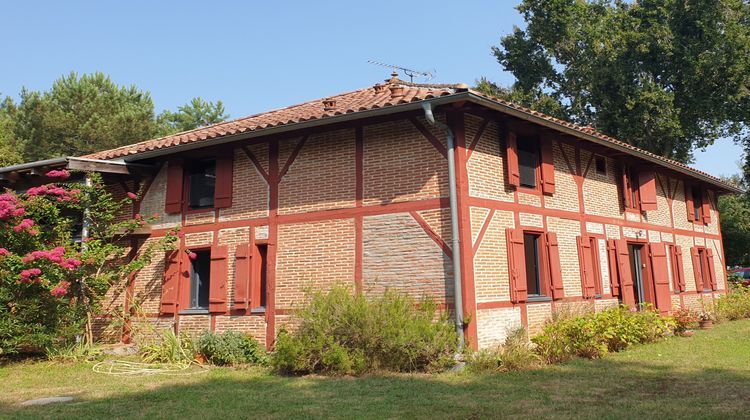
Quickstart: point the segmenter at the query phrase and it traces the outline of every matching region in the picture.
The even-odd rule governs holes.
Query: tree
[[[98,72],[94,74],[79,76],[74,72],[55,81],[50,91],[41,92],[22,90],[14,128],[15,137],[23,149],[23,158],[30,161],[59,156],[77,156],[104,149],[113,148],[153,137],[156,132],[153,103],[148,92],[144,92],[133,86],[125,87],[119,86],[103,73]]]
[[[523,0],[518,8],[527,23],[526,29],[515,28],[512,33],[503,37],[500,46],[492,48],[498,62],[517,78],[513,89],[526,105],[535,106],[538,99],[546,96],[555,100],[576,123],[593,126],[610,135],[663,156],[689,163],[694,148],[704,147],[721,138],[745,141],[749,150],[748,119],[750,111],[750,3],[746,0],[644,0],[633,2],[618,0]]]
[[[740,195],[725,195],[718,198],[718,209],[721,215],[721,230],[724,246],[724,251],[727,266],[750,266],[750,197],[748,193]],[[724,180],[747,190],[747,183],[738,175]]]
[[[16,141],[14,133],[16,108],[15,105],[8,96],[0,104],[0,167],[21,163],[23,160]]]
[[[186,131],[214,124],[224,121],[230,117],[225,112],[223,104],[220,100],[215,103],[206,101],[199,97],[192,99],[190,103],[179,107],[177,112],[164,111],[159,115],[158,120],[159,129],[161,135],[166,135],[178,132]]]

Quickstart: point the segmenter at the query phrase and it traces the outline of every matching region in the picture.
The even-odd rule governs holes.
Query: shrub
[[[299,311],[300,325],[294,332],[280,331],[271,361],[274,367],[282,373],[300,374],[313,373],[340,374],[360,374],[370,371],[381,370],[405,372],[442,370],[449,366],[457,349],[457,336],[453,326],[444,314],[439,315],[435,303],[429,299],[418,303],[412,298],[388,290],[383,296],[369,300],[360,294],[353,295],[345,288],[336,286],[327,293],[319,292],[313,294],[309,304]]]
[[[671,318],[663,318],[657,313],[647,309],[632,313],[627,307],[622,306],[597,313],[592,313],[575,317],[563,317],[551,320],[543,328],[542,333],[532,339],[536,346],[535,350],[546,363],[557,363],[565,361],[575,356],[587,358],[599,358],[608,352],[618,352],[634,344],[653,342],[671,333],[674,329],[675,323]]]
[[[196,353],[195,346],[191,338],[184,334],[176,335],[172,329],[168,329],[163,331],[154,343],[145,344],[141,348],[141,355],[146,362],[155,363],[189,363],[193,361]]]
[[[731,285],[729,292],[725,295],[719,298],[715,306],[717,317],[722,320],[734,320],[746,318],[750,318],[750,287],[739,285]]]
[[[527,370],[539,365],[540,358],[532,349],[525,329],[520,328],[511,332],[507,337],[503,345],[492,348],[478,351],[468,356],[467,370],[476,373],[486,373]]]
[[[196,340],[196,350],[200,354],[210,363],[216,365],[262,364],[265,363],[266,357],[264,351],[256,340],[249,335],[238,332],[229,331],[219,334],[210,332],[206,332]]]
[[[688,309],[681,309],[674,312],[673,317],[675,323],[675,327],[674,329],[676,334],[682,334],[686,331],[692,329],[696,327],[698,322],[698,315],[695,311]]]

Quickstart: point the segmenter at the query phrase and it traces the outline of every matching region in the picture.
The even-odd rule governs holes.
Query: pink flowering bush
[[[132,204],[138,197],[134,192],[121,199],[116,199],[107,189],[100,177],[93,173],[91,187],[67,181],[72,175],[66,170],[53,170],[46,174],[52,183],[32,187],[22,193],[7,191],[0,194],[0,304],[0,355],[26,350],[41,349],[58,345],[65,345],[77,337],[83,337],[88,344],[93,340],[92,321],[101,310],[101,300],[111,287],[127,282],[130,274],[147,265],[154,251],[172,249],[177,239],[177,230],[141,248],[137,258],[129,258],[126,237],[135,230],[152,222],[153,218],[136,217],[123,219],[120,215],[130,213]],[[85,219],[90,235],[85,238],[76,237]]]

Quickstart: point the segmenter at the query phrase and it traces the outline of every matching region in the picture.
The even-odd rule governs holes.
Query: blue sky
[[[4,63],[0,72],[0,93],[15,97],[22,87],[39,90],[48,89],[56,78],[71,71],[82,73],[101,71],[110,75],[118,84],[132,84],[151,92],[157,111],[176,108],[196,96],[209,100],[222,100],[233,118],[367,86],[388,77],[388,69],[367,64],[370,59],[418,69],[437,70],[433,82],[470,83],[482,75],[504,84],[512,84],[513,76],[503,71],[489,51],[502,35],[523,24],[522,18],[514,9],[515,1],[372,1],[355,3],[351,1],[198,2],[130,1],[124,2],[81,1],[58,2],[22,1],[4,3],[0,8],[0,18],[5,36],[0,48]],[[726,140],[702,153],[696,153],[696,167],[717,175],[739,172],[735,162],[740,159],[741,149]]]

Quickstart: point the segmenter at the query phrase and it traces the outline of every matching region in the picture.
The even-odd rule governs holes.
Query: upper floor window
[[[520,181],[520,186],[531,188],[536,188],[537,184],[537,172],[540,162],[540,152],[538,139],[531,137],[520,137],[518,143],[518,158]]]
[[[691,191],[693,200],[693,209],[692,207],[693,215],[693,220],[699,221],[702,220],[702,209],[703,205],[702,198],[703,195],[701,189],[697,187],[691,187]]]
[[[201,209],[214,207],[214,202],[216,183],[216,161],[213,159],[195,162],[187,168],[188,198],[188,205],[189,209]]]

